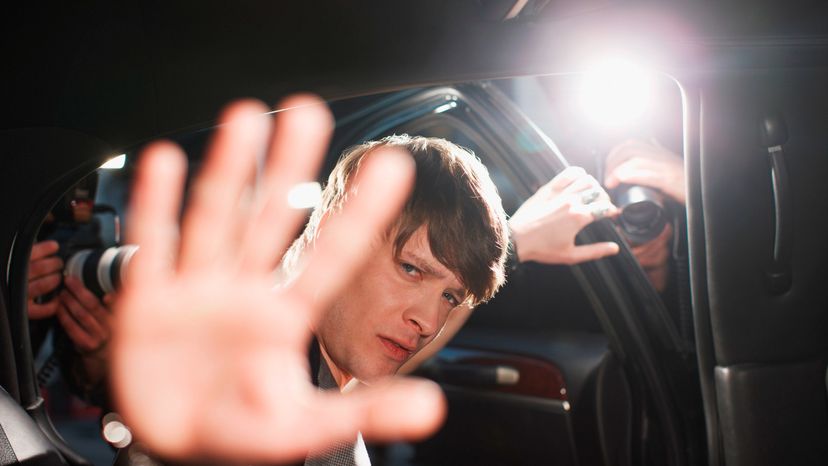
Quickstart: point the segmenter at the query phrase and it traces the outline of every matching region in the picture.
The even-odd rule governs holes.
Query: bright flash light
[[[122,154],[112,158],[108,160],[102,165],[99,167],[102,169],[122,169],[125,165],[126,158],[126,154]]]
[[[587,116],[593,121],[603,126],[616,127],[633,123],[647,111],[652,103],[653,91],[653,78],[651,72],[633,63],[619,59],[602,63],[586,73],[581,88],[580,103]]]
[[[307,182],[295,185],[288,193],[288,203],[290,207],[297,209],[305,209],[317,207],[321,202],[321,185],[317,182]]]

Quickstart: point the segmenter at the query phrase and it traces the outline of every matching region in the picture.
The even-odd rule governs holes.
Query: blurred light
[[[457,107],[457,102],[453,101],[448,103],[447,103],[438,107],[433,112],[439,114]]]
[[[126,158],[126,154],[122,154],[117,156],[110,159],[99,167],[102,169],[122,169],[125,165]]]
[[[617,127],[632,124],[648,111],[652,103],[653,93],[653,77],[651,72],[640,66],[622,59],[615,59],[600,63],[585,74],[580,93],[580,104],[589,119],[600,125],[608,127]]]
[[[321,185],[317,182],[307,182],[295,185],[288,193],[288,203],[290,207],[297,209],[305,209],[317,207],[321,202]]]
[[[117,448],[126,448],[132,441],[131,431],[123,423],[120,417],[115,413],[109,413],[102,418],[102,435],[105,440],[113,446]]]

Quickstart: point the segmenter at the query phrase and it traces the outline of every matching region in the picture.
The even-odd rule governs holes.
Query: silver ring
[[[597,189],[592,189],[582,193],[580,199],[582,204],[586,205],[590,204],[595,201],[600,197],[600,193]]]
[[[610,208],[604,204],[595,204],[590,207],[590,212],[594,220],[599,220],[605,217]]]

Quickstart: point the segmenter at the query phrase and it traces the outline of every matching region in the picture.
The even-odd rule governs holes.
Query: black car
[[[371,446],[374,464],[756,465],[823,464],[828,460],[828,299],[822,283],[828,252],[824,239],[828,168],[823,134],[828,122],[828,7],[747,1],[718,6],[699,2],[450,1],[299,4],[276,2],[120,3],[90,2],[16,6],[4,16],[6,56],[3,133],[2,258],[7,265],[0,304],[0,385],[0,458],[3,464],[82,464],[111,462],[116,452],[101,441],[89,444],[82,434],[98,435],[100,411],[68,407],[74,417],[59,417],[56,389],[43,370],[51,355],[35,359],[26,312],[26,263],[45,217],[83,179],[95,171],[100,247],[118,244],[115,225],[123,219],[132,163],[142,144],[159,136],[174,139],[186,149],[194,171],[218,109],[233,98],[252,96],[271,102],[293,90],[310,90],[325,96],[338,122],[321,182],[343,149],[363,141],[401,132],[444,137],[473,150],[486,164],[510,214],[540,186],[569,165],[580,165],[601,179],[603,156],[621,138],[655,138],[685,158],[687,208],[675,210],[675,290],[659,294],[633,255],[623,228],[606,219],[582,231],[579,241],[611,240],[623,244],[620,255],[575,266],[523,265],[500,295],[475,311],[467,325],[417,373],[440,382],[449,398],[449,416],[441,432],[423,443]],[[577,119],[572,101],[592,61],[605,54],[639,57],[652,71],[656,110],[635,128],[599,129]],[[123,169],[95,170],[118,153],[126,155]],[[498,380],[496,370],[516,371],[518,379]],[[40,385],[47,385],[48,410]]]

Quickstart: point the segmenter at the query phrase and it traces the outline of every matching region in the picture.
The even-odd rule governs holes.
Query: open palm
[[[314,179],[331,131],[331,117],[317,98],[296,95],[281,105],[293,109],[277,115],[273,130],[264,105],[249,100],[231,105],[224,113],[199,177],[194,181],[180,229],[178,219],[186,165],[180,149],[168,142],[153,143],[142,155],[131,198],[129,240],[142,248],[132,262],[124,289],[117,299],[112,346],[112,384],[117,406],[139,440],[158,454],[176,458],[208,457],[241,461],[291,461],[339,441],[354,440],[358,429],[367,437],[382,440],[423,436],[436,429],[444,415],[444,402],[437,387],[427,382],[392,382],[344,396],[320,393],[309,381],[307,355],[312,323],[356,272],[369,253],[372,241],[397,216],[410,189],[413,167],[409,155],[390,149],[377,150],[360,169],[343,212],[329,219],[303,263],[305,268],[289,283],[276,288],[273,271],[305,215],[287,204],[289,190],[298,183]],[[254,187],[256,159],[267,148],[266,164]]]

